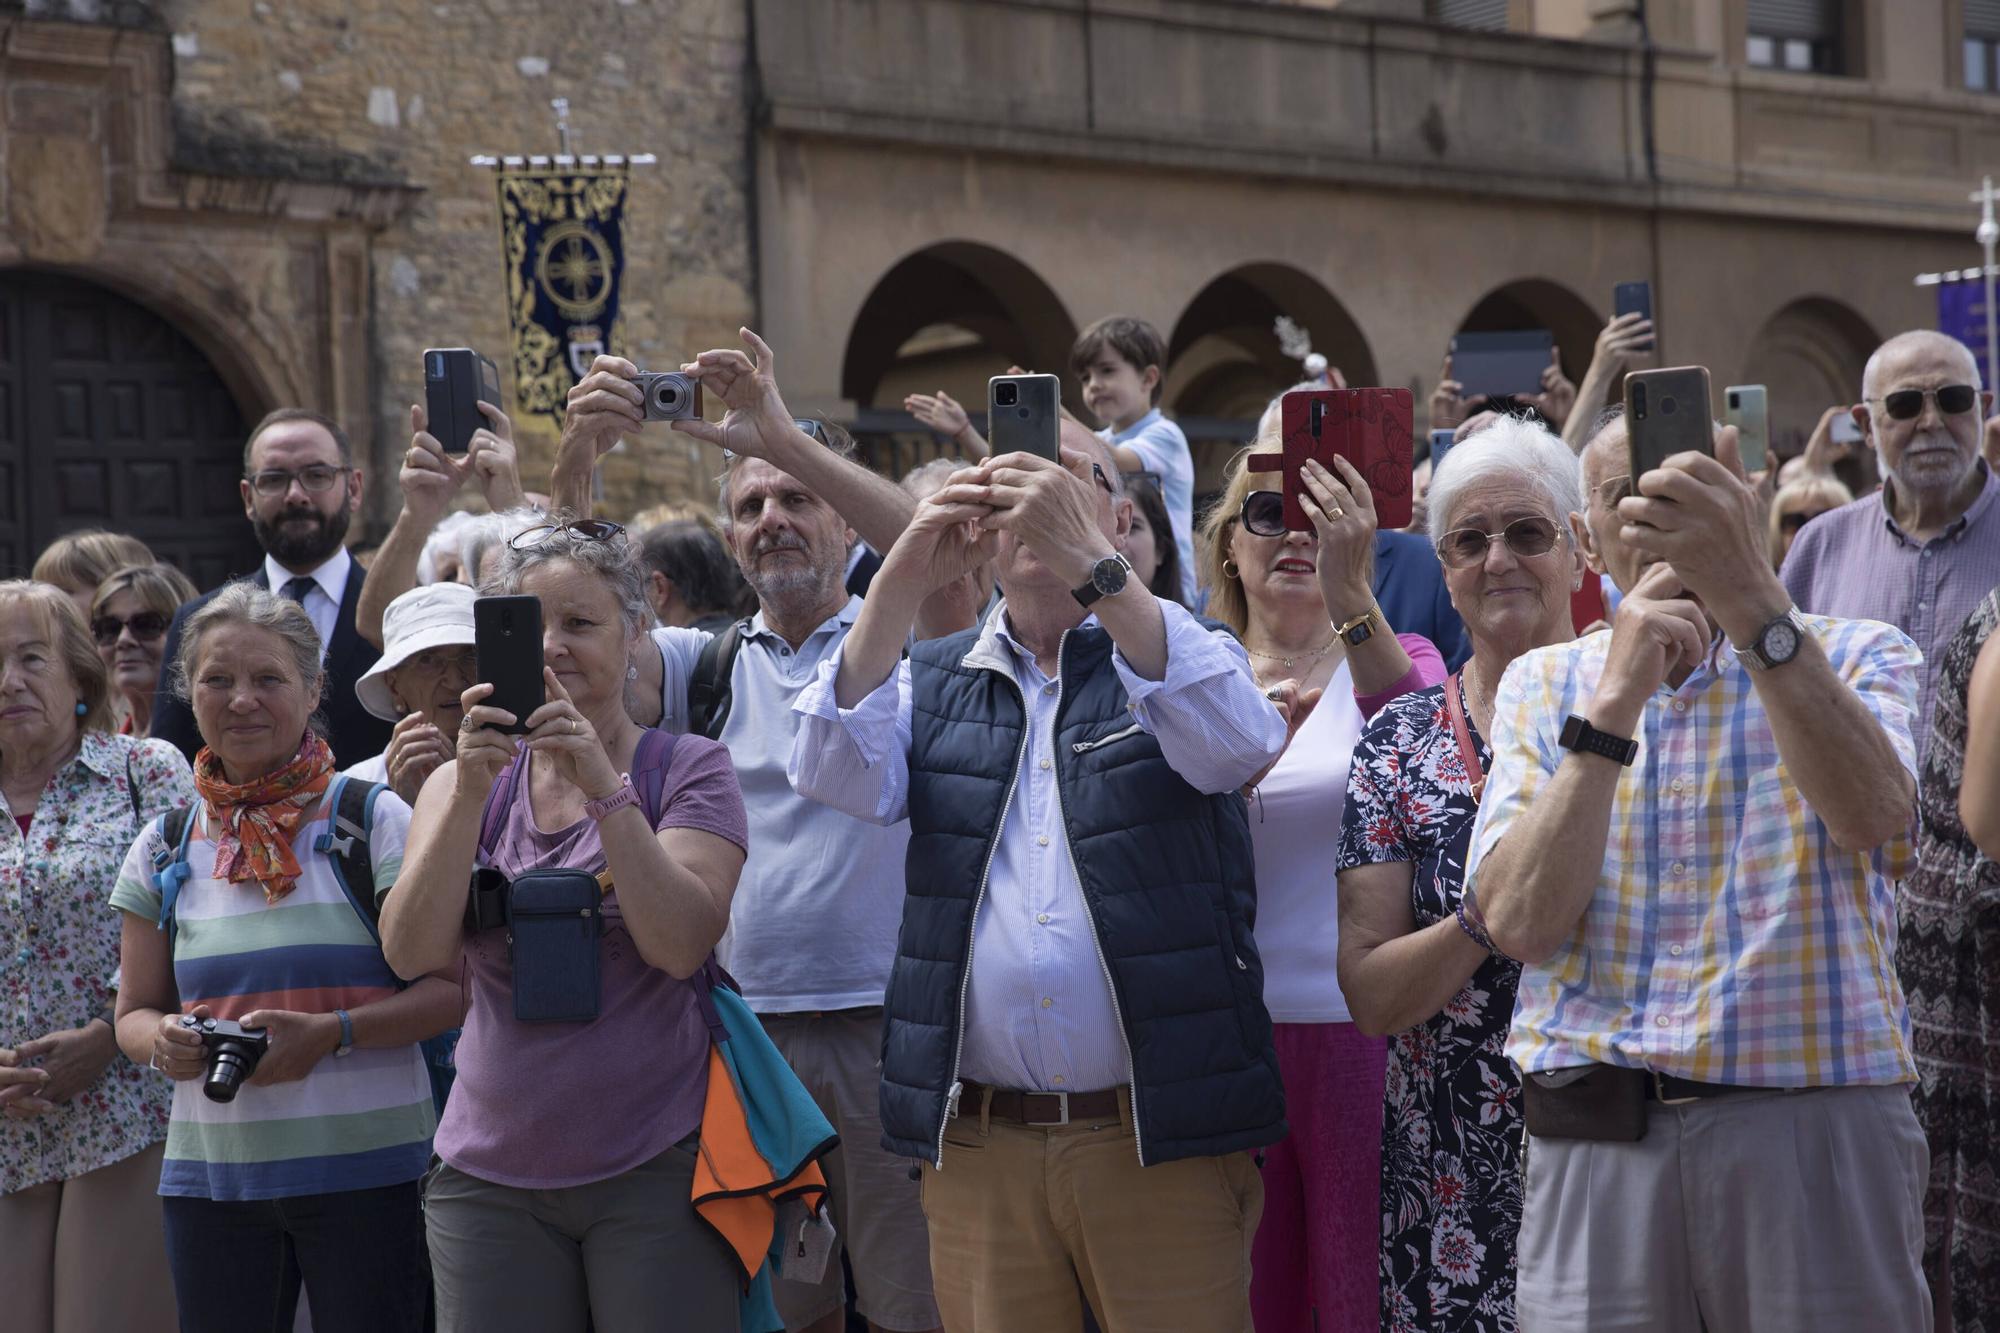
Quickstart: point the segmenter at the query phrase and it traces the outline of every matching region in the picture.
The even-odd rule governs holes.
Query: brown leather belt
[[[1123,1087],[1078,1094],[1014,1091],[963,1081],[957,1113],[961,1117],[978,1117],[990,1093],[991,1102],[987,1112],[990,1118],[1033,1127],[1052,1127],[1086,1121],[1117,1121],[1121,1118],[1120,1099]]]

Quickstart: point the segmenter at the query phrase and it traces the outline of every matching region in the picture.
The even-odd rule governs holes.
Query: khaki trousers
[[[923,1166],[923,1201],[929,1227],[934,1292],[946,1333],[1043,1333],[1080,1327],[1079,1285],[1103,1333],[1250,1333],[1250,1248],[1262,1207],[1262,1185],[1251,1152],[1141,1166],[1125,1097],[1117,1121],[1034,1128],[990,1119],[970,1095],[944,1133],[943,1170]]]
[[[175,1292],[166,1259],[161,1208],[157,1195],[164,1149],[163,1141],[123,1160],[66,1181],[46,1183],[0,1197],[0,1286],[6,1311],[0,1322],[11,1333],[172,1333],[177,1327]]]

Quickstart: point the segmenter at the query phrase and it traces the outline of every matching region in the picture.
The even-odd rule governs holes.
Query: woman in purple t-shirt
[[[590,521],[534,527],[513,540],[493,578],[500,592],[535,595],[542,604],[546,702],[525,719],[525,736],[499,731],[515,717],[485,702],[492,685],[468,689],[457,755],[427,780],[413,814],[405,868],[382,913],[384,952],[403,976],[462,964],[472,989],[454,1086],[435,1140],[440,1161],[426,1183],[426,1215],[440,1329],[582,1330],[589,1315],[599,1328],[738,1328],[738,1270],[730,1248],[695,1215],[689,1200],[710,1046],[694,979],[724,930],[748,838],[741,795],[725,748],[696,736],[648,746],[624,709],[624,688],[650,616],[637,551],[617,525]],[[476,865],[496,868],[511,879],[531,870],[608,871],[595,1018],[525,1024],[517,1018],[508,931],[464,929],[468,881]]]

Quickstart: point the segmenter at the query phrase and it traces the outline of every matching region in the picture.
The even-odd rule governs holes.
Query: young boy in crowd
[[[1085,405],[1105,426],[1098,434],[1113,446],[1122,470],[1150,472],[1158,477],[1180,555],[1184,603],[1195,606],[1194,561],[1192,511],[1194,472],[1189,444],[1179,427],[1159,412],[1166,344],[1152,324],[1129,316],[1109,316],[1094,323],[1081,334],[1071,350],[1070,366],[1081,382]]]

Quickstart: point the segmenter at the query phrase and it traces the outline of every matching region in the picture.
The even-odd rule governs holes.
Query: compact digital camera
[[[634,377],[643,394],[644,419],[648,421],[698,419],[703,413],[701,385],[694,377],[678,372],[640,372]]]
[[[247,1029],[230,1020],[189,1016],[181,1018],[182,1027],[201,1034],[208,1068],[202,1091],[211,1100],[222,1104],[233,1101],[241,1084],[254,1073],[270,1044],[269,1031],[259,1028]]]

